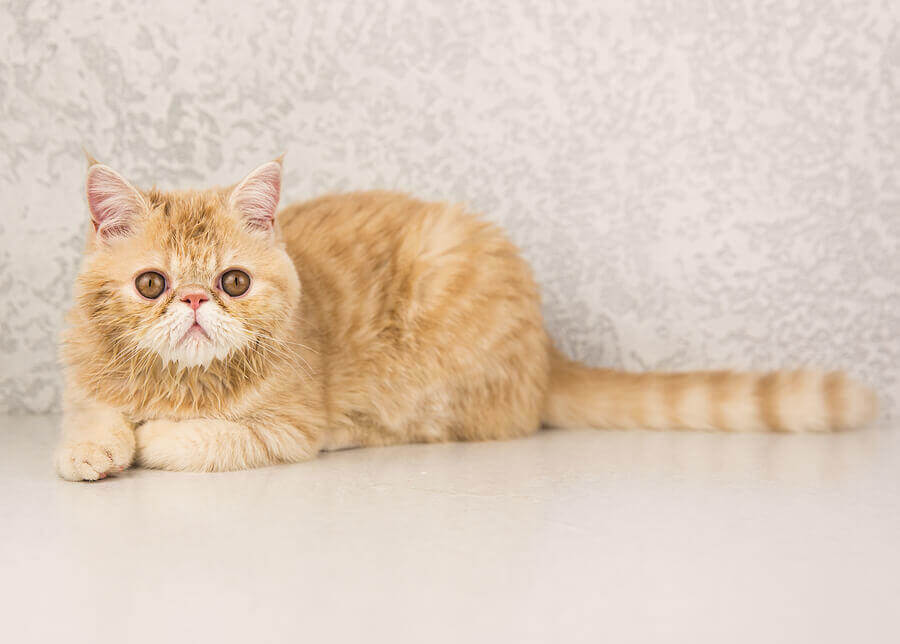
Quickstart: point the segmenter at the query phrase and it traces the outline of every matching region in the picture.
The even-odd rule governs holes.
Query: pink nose
[[[181,299],[181,301],[189,304],[192,309],[196,311],[200,306],[204,302],[208,301],[208,296],[203,293],[198,292],[184,295]]]

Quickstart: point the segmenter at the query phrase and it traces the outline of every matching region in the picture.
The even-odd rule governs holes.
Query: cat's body
[[[537,429],[548,378],[548,343],[541,319],[538,291],[527,266],[499,229],[447,205],[424,203],[399,194],[371,192],[326,197],[289,207],[279,214],[287,247],[305,287],[301,315],[316,322],[317,336],[300,339],[318,350],[316,373],[300,377],[322,383],[328,418],[321,445],[328,448],[413,442],[506,438],[525,435]]]
[[[274,217],[280,186],[280,162],[257,169],[235,188],[185,193],[138,192],[105,166],[92,165],[87,186],[94,227],[63,346],[67,377],[63,439],[57,454],[57,470],[67,479],[98,479],[138,461],[145,466],[189,470],[233,469],[304,460],[325,449],[414,442],[498,439],[528,435],[545,425],[802,431],[857,426],[875,411],[871,393],[838,373],[788,372],[755,375],[714,372],[687,374],[631,374],[587,368],[565,359],[552,348],[543,326],[537,287],[525,262],[500,230],[455,207],[421,202],[399,194],[378,192],[337,195],[287,207]],[[232,298],[225,279],[245,279],[251,286]],[[149,297],[136,289],[156,286],[161,278],[166,289]]]

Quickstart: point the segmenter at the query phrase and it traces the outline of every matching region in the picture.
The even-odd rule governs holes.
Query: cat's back
[[[361,235],[376,235],[383,240],[387,232],[395,232],[402,220],[403,211],[417,210],[414,206],[421,203],[401,193],[386,191],[362,191],[358,192],[329,194],[307,201],[295,203],[285,207],[278,216],[289,250],[308,250],[318,240],[326,245],[332,245],[351,234],[356,239]]]
[[[426,295],[413,286],[429,282],[429,295],[435,295],[435,271],[443,278],[436,281],[452,289],[476,284],[464,284],[465,276],[488,275],[491,282],[523,294],[530,294],[535,291],[529,267],[521,259],[516,248],[499,228],[469,213],[460,205],[423,201],[401,193],[386,191],[369,191],[330,195],[288,206],[279,215],[286,246],[303,278],[324,279],[340,290],[343,285],[364,291],[370,285],[378,285],[380,296],[387,296],[390,289],[395,295],[412,297]]]
[[[398,244],[410,245],[414,242],[427,246],[439,241],[438,237],[450,234],[459,241],[471,237],[490,226],[463,212],[462,207],[436,202],[426,202],[403,193],[387,191],[362,191],[327,195],[309,201],[292,204],[283,209],[279,217],[289,252],[295,253],[314,254],[346,261],[355,259],[348,252],[360,259],[373,256],[386,249],[397,250]]]

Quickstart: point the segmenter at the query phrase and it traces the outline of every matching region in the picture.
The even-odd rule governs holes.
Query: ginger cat
[[[137,463],[145,467],[197,471],[231,470],[312,459],[320,450],[414,442],[503,439],[529,435],[545,425],[791,431],[821,431],[859,426],[875,416],[873,393],[838,372],[636,374],[590,368],[569,360],[554,350],[544,329],[536,286],[529,268],[501,231],[454,206],[421,202],[401,194],[373,192],[328,196],[277,211],[283,171],[280,160],[262,164],[232,188],[173,192],[139,190],[107,166],[91,162],[85,188],[93,224],[61,348],[66,374],[62,439],[55,458],[59,475],[68,480],[97,480]]]

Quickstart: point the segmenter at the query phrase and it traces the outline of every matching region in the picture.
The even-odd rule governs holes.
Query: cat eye
[[[244,271],[237,269],[230,269],[222,274],[220,281],[220,287],[225,293],[232,297],[238,297],[246,293],[250,285],[250,276]]]
[[[138,292],[144,297],[151,300],[156,299],[166,290],[166,282],[165,278],[161,273],[154,271],[147,271],[135,277],[135,286]]]

